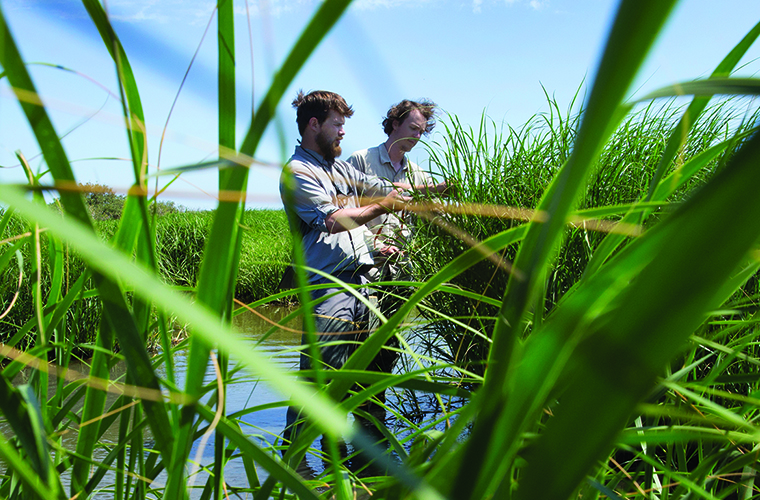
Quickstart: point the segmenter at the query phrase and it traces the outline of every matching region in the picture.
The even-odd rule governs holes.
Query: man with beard
[[[374,264],[364,239],[364,223],[386,213],[401,209],[411,199],[401,193],[412,186],[401,183],[397,184],[364,174],[337,158],[341,153],[340,143],[344,135],[344,121],[354,113],[340,95],[325,91],[314,91],[306,95],[300,92],[292,104],[297,110],[297,123],[302,140],[283,171],[280,186],[280,192],[291,227],[300,236],[307,266],[349,284],[367,284],[365,274]],[[307,276],[309,284],[333,284],[328,288],[311,291],[312,301],[327,298],[314,305],[314,317],[322,367],[339,369],[367,336],[368,309],[359,299],[323,275],[309,270]],[[299,408],[289,407],[284,438],[291,440],[295,435],[294,425],[298,419]],[[304,349],[300,357],[300,368],[305,371],[311,367],[310,350]],[[367,290],[359,287],[358,292],[366,297]],[[302,344],[307,344],[308,338],[304,334]],[[362,206],[362,198],[368,203]]]

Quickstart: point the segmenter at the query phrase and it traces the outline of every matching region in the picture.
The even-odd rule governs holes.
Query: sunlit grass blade
[[[760,94],[760,79],[748,78],[713,77],[708,79],[683,82],[664,87],[650,93],[640,100],[647,100],[665,97],[690,95],[701,96],[726,95],[756,95]]]
[[[236,136],[235,62],[234,25],[234,8],[232,0],[220,0],[217,5],[218,22],[218,108],[220,161],[222,158],[222,150],[234,151]],[[230,320],[232,311],[235,287],[237,280],[243,232],[239,230],[233,245],[234,249],[232,262],[229,271],[230,276],[226,289],[226,295],[227,309],[221,312],[223,317]],[[215,498],[221,498],[223,494],[224,468],[226,463],[225,452],[225,440],[219,429],[216,434],[213,484]],[[219,352],[219,375],[223,381],[217,395],[218,411],[224,412],[224,396],[221,392],[226,392],[226,381],[228,358],[227,353]],[[224,178],[228,171],[219,169],[219,187],[221,192],[227,184]],[[237,218],[242,225],[244,215],[244,204],[238,211]]]
[[[670,217],[628,248],[602,274],[615,278],[634,268],[639,270],[630,285],[619,280],[617,290],[604,287],[596,279],[589,282],[584,295],[607,294],[609,298],[599,303],[598,309],[585,310],[586,320],[573,326],[565,323],[569,315],[561,313],[528,341],[524,363],[547,355],[541,348],[563,331],[562,338],[573,330],[578,348],[565,354],[569,371],[561,378],[570,385],[562,392],[560,408],[526,458],[529,464],[520,488],[520,498],[529,498],[538,491],[546,492],[547,469],[553,477],[549,496],[565,499],[576,486],[585,472],[610,446],[615,434],[626,422],[638,401],[647,394],[666,362],[681,349],[686,338],[704,319],[706,311],[717,306],[723,298],[716,294],[760,235],[760,204],[752,193],[753,183],[760,180],[755,164],[760,156],[760,139],[756,137],[747,143],[722,173]],[[556,453],[564,449],[578,450],[572,463],[557,460]],[[576,431],[580,426],[595,431],[582,435]],[[579,310],[568,302],[562,312]],[[701,265],[706,254],[710,259],[710,266]],[[599,411],[588,413],[589,405],[595,405]],[[692,272],[697,266],[703,270],[697,274]]]
[[[235,90],[235,64],[236,60],[234,38],[234,12],[232,0],[220,0],[217,5],[218,17],[218,63],[219,67],[218,74],[218,94],[219,142],[220,150],[235,151],[235,139],[236,107]],[[223,161],[222,154],[219,161]]]
[[[482,408],[465,451],[465,457],[453,485],[452,496],[459,498],[481,499],[501,483],[519,443],[518,436],[526,427],[526,415],[515,415],[515,421],[502,422],[500,430],[495,428],[505,407],[509,407],[508,389],[521,390],[510,386],[507,376],[512,365],[520,362],[518,343],[523,327],[522,318],[535,293],[538,277],[542,275],[562,234],[567,214],[571,210],[601,148],[620,118],[618,109],[638,69],[675,2],[652,1],[648,2],[623,1],[619,6],[578,132],[571,156],[555,177],[544,195],[538,208],[548,214],[548,222],[532,223],[520,247],[507,288],[494,332],[485,385],[479,399]]]

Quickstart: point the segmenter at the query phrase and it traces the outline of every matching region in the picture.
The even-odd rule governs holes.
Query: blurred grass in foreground
[[[147,148],[139,90],[127,56],[101,4],[94,0],[82,1],[117,71],[135,181],[116,230],[107,242],[97,233],[76,183],[68,158],[0,11],[0,65],[36,136],[53,183],[44,187],[30,171],[29,186],[0,184],[0,200],[10,208],[0,220],[0,234],[11,224],[11,209],[30,222],[27,231],[3,243],[0,264],[23,269],[20,247],[30,246],[32,319],[0,348],[5,359],[0,380],[0,409],[11,431],[0,439],[0,458],[6,464],[0,482],[0,497],[62,499],[102,492],[116,498],[188,498],[191,486],[203,499],[226,497],[225,465],[232,455],[243,460],[247,483],[234,491],[254,498],[347,499],[371,494],[372,498],[469,499],[756,498],[757,455],[760,448],[755,287],[746,285],[760,267],[757,246],[760,235],[760,137],[739,127],[724,134],[708,125],[711,112],[723,123],[720,105],[706,108],[713,95],[757,95],[760,81],[729,77],[760,32],[760,23],[738,43],[707,80],[676,83],[641,100],[645,115],[624,98],[675,2],[671,0],[622,0],[582,114],[546,137],[559,143],[529,160],[542,175],[517,175],[511,182],[534,183],[515,207],[494,206],[511,187],[509,181],[481,182],[478,172],[500,172],[482,156],[464,153],[476,180],[461,193],[489,187],[476,203],[416,207],[425,218],[465,211],[471,215],[505,211],[522,214],[517,224],[478,233],[448,225],[468,246],[419,283],[407,303],[360,346],[340,371],[311,373],[315,386],[296,380],[260,351],[245,343],[230,326],[246,228],[244,201],[249,165],[287,87],[351,2],[323,1],[275,76],[238,150],[235,146],[234,8],[230,0],[217,2],[219,55],[219,189],[228,193],[213,215],[192,300],[164,281],[159,267],[158,229],[146,196]],[[370,373],[365,369],[390,337],[403,331],[405,318],[433,295],[446,293],[495,306],[495,313],[462,314],[447,309],[429,313],[450,322],[467,317],[470,333],[484,337],[484,374],[453,372],[446,360],[405,350],[418,369],[396,375]],[[227,414],[224,403],[227,383],[268,383],[284,397],[267,408],[301,405],[311,423],[287,452],[251,436],[238,414]],[[346,415],[387,387],[415,389],[437,394],[441,411],[431,420],[409,418],[401,439],[385,431],[393,456],[346,421]],[[83,299],[98,299],[102,310],[87,374],[62,376],[72,357],[68,324],[77,322]],[[496,259],[517,243],[514,259],[500,259],[509,276],[501,296],[489,297],[449,285],[486,258]],[[170,330],[173,318],[191,326],[184,386],[175,377]],[[373,457],[382,472],[366,478],[354,475],[338,452],[343,438]],[[319,434],[324,434],[327,469],[314,480],[298,476],[296,467]],[[579,224],[604,227],[582,257],[563,257],[568,231]],[[207,482],[194,486],[193,442],[215,433],[214,461],[202,464],[211,473]],[[86,263],[86,272],[75,283],[65,282],[66,247]],[[695,96],[686,108],[658,114],[659,100],[685,94]],[[58,189],[64,216],[52,212],[41,197],[41,189]],[[306,331],[313,330],[305,286],[298,289]],[[120,358],[127,362],[126,376],[111,381],[109,368]],[[33,367],[28,385],[13,387],[12,379],[25,366]],[[145,346],[150,336],[158,337],[161,351],[151,358]],[[62,433],[76,433],[75,451],[62,447]],[[118,429],[116,442],[104,443],[104,431],[112,425]],[[25,351],[11,348],[27,335],[35,337]],[[573,272],[565,285],[556,280],[565,266]],[[646,138],[650,123],[667,137]],[[626,163],[630,159],[657,166],[637,169]],[[43,269],[49,269],[49,292],[43,293]],[[217,376],[211,383],[204,377],[210,362]],[[168,480],[162,487],[151,482],[162,472]],[[691,154],[689,138],[705,143]],[[466,168],[448,158],[440,163],[451,168]],[[304,283],[302,266],[295,266],[297,282]],[[167,376],[158,377],[155,366],[164,363]],[[150,428],[154,441],[144,441],[143,429]],[[462,151],[482,141],[465,139]],[[465,401],[450,406],[449,396]],[[258,303],[282,298],[276,293]],[[621,176],[631,181],[621,190]]]

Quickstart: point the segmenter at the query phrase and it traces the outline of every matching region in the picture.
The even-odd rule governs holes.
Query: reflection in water
[[[240,412],[238,419],[246,435],[266,446],[276,443],[283,430],[288,399],[257,380],[247,372],[236,368],[233,359],[228,369],[232,376],[232,381],[227,385],[225,414],[230,415]],[[301,323],[300,316],[280,328],[273,328],[272,324],[280,321],[294,310],[286,307],[269,306],[256,309],[258,313],[246,312],[234,317],[234,326],[250,341],[250,348],[265,353],[284,370],[293,371],[298,369]],[[407,418],[397,418],[390,414],[386,422],[389,430],[401,438],[408,433],[408,422],[404,422],[413,412],[407,411],[411,404],[429,414],[437,406],[435,400],[420,401],[413,392],[388,390],[387,403],[390,408],[401,409]],[[224,469],[225,482],[232,488],[248,488],[248,480],[241,459],[232,459]],[[190,456],[193,460],[198,459],[203,467],[214,463],[214,438],[213,433],[201,451],[200,439],[194,443]],[[175,350],[173,360],[176,385],[181,388],[185,386],[188,352],[187,348]],[[309,454],[299,468],[306,479],[317,478],[325,469],[326,464],[317,456]],[[200,472],[189,479],[188,484],[194,486],[191,498],[199,498],[209,476],[202,468]],[[356,470],[366,465],[366,461],[356,454],[351,444],[340,447],[347,456],[355,455],[346,462],[349,467]],[[62,443],[65,448],[72,450],[76,448],[77,430],[73,428],[62,436]],[[103,436],[102,443],[118,443],[118,425],[112,425]],[[123,363],[112,368],[111,379],[123,381],[125,369]],[[211,384],[216,378],[213,363],[209,362],[204,380]],[[102,460],[108,451],[101,447],[95,453],[95,460]],[[49,394],[55,394],[58,380],[51,376]],[[160,489],[165,483],[165,476],[159,476],[152,486]],[[92,498],[100,499],[113,498],[112,492],[95,494]],[[166,368],[160,364],[156,369],[159,377],[166,378]],[[72,368],[87,374],[88,366],[77,366],[72,363]],[[116,395],[108,394],[107,409],[116,399]],[[146,446],[153,442],[146,427],[145,436]],[[81,410],[81,401],[70,410],[78,414]],[[323,449],[318,438],[312,446],[317,450]],[[259,477],[262,482],[267,476],[265,471],[258,470]],[[114,481],[107,477],[100,484],[112,485]],[[22,373],[16,383],[25,383]],[[418,367],[405,366],[404,370]],[[0,432],[5,430],[0,422]],[[403,357],[399,365],[405,365]]]
[[[227,385],[225,397],[225,415],[246,411],[238,420],[244,433],[257,442],[273,444],[284,427],[287,398],[257,380],[246,371],[237,369],[232,359],[228,368],[234,379]],[[300,334],[302,322],[300,316],[279,328],[273,328],[273,323],[278,323],[294,310],[286,307],[268,306],[257,308],[255,312],[246,312],[234,317],[233,324],[250,342],[250,347],[268,355],[281,369],[289,371],[297,369],[299,358]],[[248,481],[242,460],[234,459],[226,464],[224,471],[225,482],[232,487],[248,488]],[[200,458],[199,462],[205,466],[214,463],[214,437],[212,433],[199,457],[200,440],[195,442],[190,454],[190,459]],[[174,362],[177,387],[184,387],[189,349],[175,351]],[[196,487],[190,498],[199,498],[201,489],[208,479],[208,473],[201,470],[195,478],[191,478],[187,483]],[[204,381],[210,383],[217,380],[213,364],[209,362]],[[166,477],[159,476],[153,484],[157,487],[164,484]],[[258,469],[258,474],[262,481],[267,477],[266,471]],[[165,376],[165,372],[159,370],[159,377]],[[281,406],[267,407],[279,403]]]

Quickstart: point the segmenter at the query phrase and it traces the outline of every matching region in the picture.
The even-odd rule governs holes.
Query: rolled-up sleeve
[[[292,208],[293,212],[311,228],[324,232],[328,232],[325,221],[328,216],[339,209],[331,195],[325,189],[319,179],[315,176],[314,172],[293,162],[288,167],[293,176],[295,183],[295,188],[293,193],[294,201]]]
[[[377,196],[387,196],[394,188],[393,184],[389,181],[370,174],[365,174],[357,171],[361,177],[360,185],[364,186],[364,193],[367,194]]]

